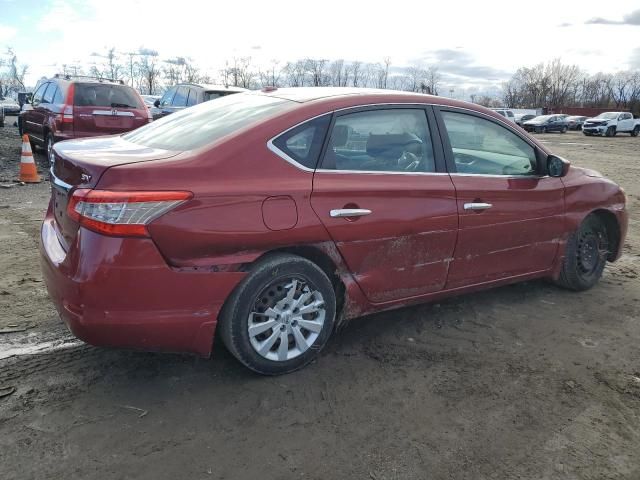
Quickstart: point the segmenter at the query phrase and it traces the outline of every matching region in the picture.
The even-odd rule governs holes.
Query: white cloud
[[[0,43],[6,42],[10,40],[16,35],[17,31],[16,27],[1,25],[0,23]]]

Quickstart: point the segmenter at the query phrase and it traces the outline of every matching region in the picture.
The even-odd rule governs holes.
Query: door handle
[[[334,209],[330,211],[330,215],[332,218],[351,217],[357,217],[364,216],[368,215],[372,213],[372,211],[367,209]]]
[[[488,209],[492,207],[492,204],[488,203],[465,203],[464,205],[464,209],[466,210],[470,210],[479,211]]]

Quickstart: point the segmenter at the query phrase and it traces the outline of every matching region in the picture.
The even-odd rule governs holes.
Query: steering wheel
[[[420,158],[416,155],[410,152],[405,151],[398,159],[398,165],[402,170],[407,171],[417,171],[420,166],[421,162]]]

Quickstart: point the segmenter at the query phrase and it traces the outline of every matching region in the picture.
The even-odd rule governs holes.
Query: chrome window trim
[[[63,181],[56,176],[53,171],[53,166],[52,166],[49,171],[51,180],[52,180],[54,184],[66,190],[67,191],[72,190],[73,186]]]
[[[318,173],[349,174],[366,174],[389,175],[421,175],[446,176],[450,174],[446,172],[421,172],[399,171],[381,171],[351,170],[344,170],[322,169],[316,169],[317,174]]]
[[[320,114],[302,121],[270,138],[267,142],[267,148],[274,153],[295,167],[305,172],[342,173],[364,173],[387,174],[401,174],[446,175],[449,173],[443,172],[409,172],[377,171],[341,170],[319,169],[311,169],[301,164],[274,145],[273,141],[279,137],[296,128],[303,124],[326,115],[331,115],[343,111],[378,106],[382,106],[405,107],[403,106],[422,108],[434,105],[429,103],[376,103],[374,104],[365,104],[345,107]]]
[[[550,178],[550,176],[548,175],[541,176],[537,175],[511,175],[489,174],[460,173],[455,172],[448,175],[452,176],[477,177],[495,178],[518,179],[539,179]]]

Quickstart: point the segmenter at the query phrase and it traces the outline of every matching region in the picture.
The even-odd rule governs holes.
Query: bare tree
[[[158,64],[159,62],[159,56],[157,51],[141,48],[139,52],[140,57],[137,68],[140,78],[140,84],[138,88],[144,92],[151,95],[158,94],[160,90],[160,82],[161,70]]]
[[[17,92],[21,90],[25,90],[25,77],[28,71],[28,65],[19,63],[17,55],[11,47],[7,47],[5,56],[0,58],[0,96],[6,96],[10,91]]]
[[[275,87],[279,87],[281,82],[280,81],[282,69],[278,67],[280,62],[274,59],[271,62],[268,68],[263,71],[261,70],[259,73],[260,82],[262,87],[270,86]]]

